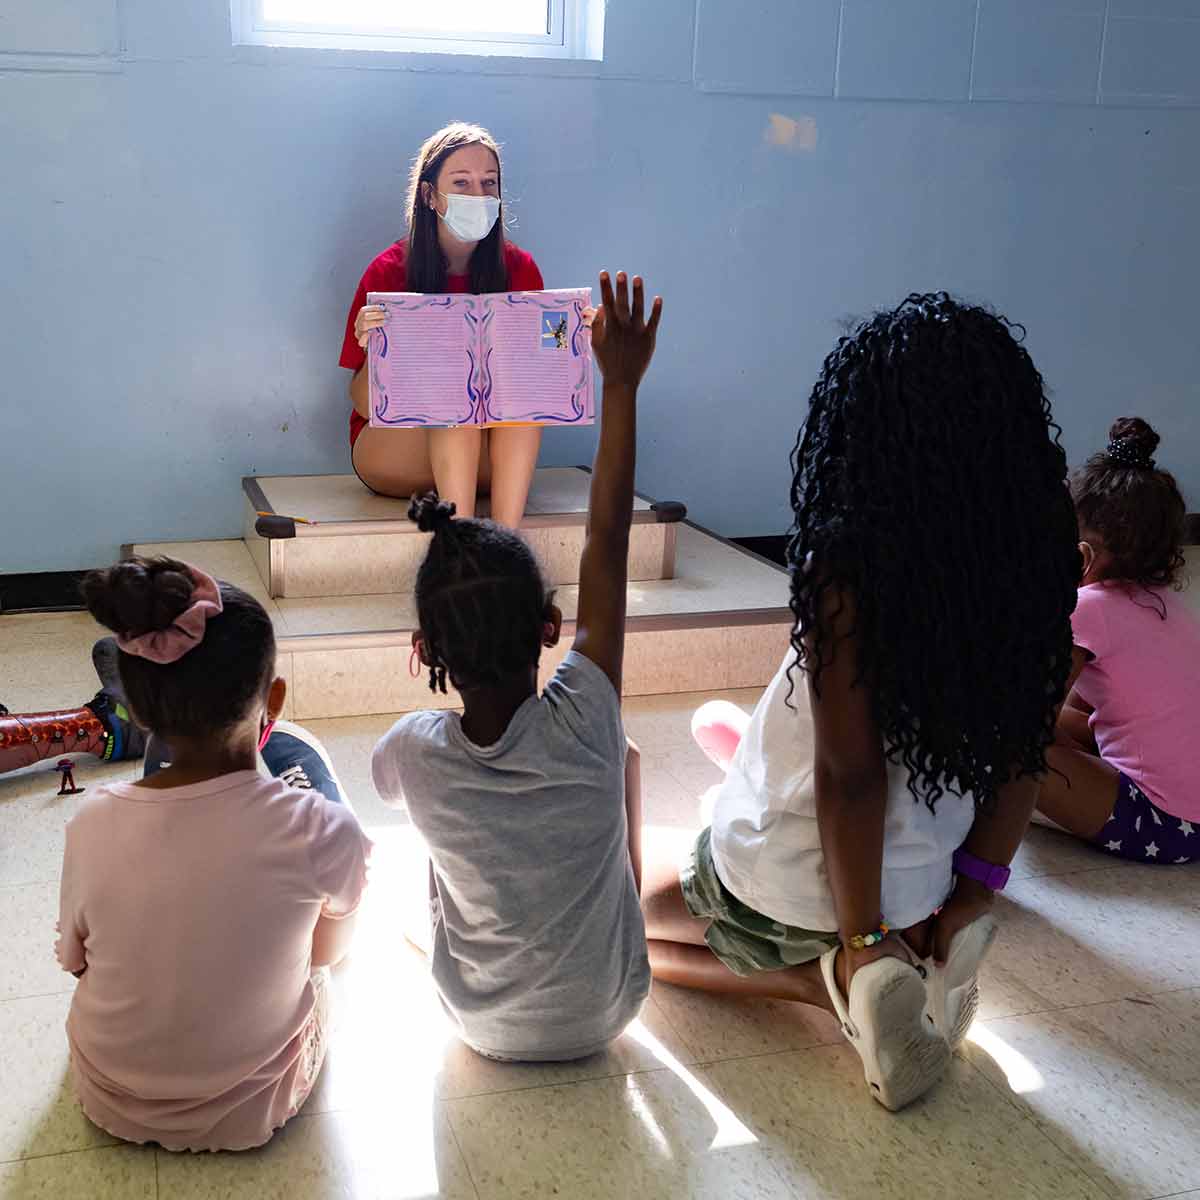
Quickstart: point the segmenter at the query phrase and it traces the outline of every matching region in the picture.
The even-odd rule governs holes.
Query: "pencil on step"
[[[293,516],[271,512],[256,510],[256,515],[260,517],[277,517],[286,520],[290,520],[296,523],[311,525],[317,522],[297,516]]]

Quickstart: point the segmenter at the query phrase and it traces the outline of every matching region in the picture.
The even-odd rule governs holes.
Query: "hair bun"
[[[1146,421],[1137,417],[1123,417],[1115,421],[1110,430],[1109,437],[1108,456],[1117,466],[1145,469],[1154,469],[1154,453],[1161,441],[1160,437]]]
[[[421,532],[437,533],[449,525],[456,514],[456,505],[452,502],[440,500],[436,493],[431,492],[418,497],[413,498],[408,513],[409,519],[415,522]]]
[[[195,582],[185,564],[168,558],[133,558],[104,569],[91,572],[84,579],[82,586],[85,603],[96,620],[120,636],[133,637],[168,628],[190,604]]]

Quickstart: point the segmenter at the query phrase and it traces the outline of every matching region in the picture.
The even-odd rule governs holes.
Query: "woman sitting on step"
[[[371,427],[366,352],[370,332],[384,324],[384,308],[367,304],[367,292],[486,293],[543,289],[542,275],[531,255],[505,239],[499,146],[484,128],[456,122],[436,132],[423,144],[413,166],[408,197],[408,234],[378,255],[364,271],[348,315],[340,365],[351,370],[350,446],[353,468],[367,488],[382,495],[405,499],[432,490],[454,505],[459,518],[474,516],[477,492],[491,495],[491,517],[501,523],[515,528],[521,521],[540,446],[541,426],[396,429]]]

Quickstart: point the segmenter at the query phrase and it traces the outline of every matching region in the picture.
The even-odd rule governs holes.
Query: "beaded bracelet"
[[[878,930],[864,935],[855,935],[850,938],[848,944],[850,948],[856,951],[861,951],[877,944],[885,939],[890,931],[886,923],[881,922]]]

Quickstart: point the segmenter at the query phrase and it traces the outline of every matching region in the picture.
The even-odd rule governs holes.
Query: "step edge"
[[[677,614],[646,614],[629,616],[626,620],[626,632],[673,632],[714,628],[742,628],[769,625],[790,625],[793,620],[790,610],[784,607],[734,610],[719,610]],[[277,633],[277,649],[282,653],[299,653],[329,650],[383,648],[399,644],[407,644],[416,626],[398,626],[393,629],[337,632],[313,634],[293,634]],[[562,625],[562,637],[572,637],[576,631],[576,620],[565,620]]]
[[[318,522],[307,524],[296,524],[294,532],[294,540],[328,537],[369,536],[403,537],[423,536],[414,524],[405,517],[392,520],[382,519]],[[520,529],[560,528],[580,528],[586,526],[588,513],[582,510],[574,512],[545,514],[527,514],[521,522]],[[643,509],[634,511],[632,525],[662,525],[654,511]],[[293,541],[293,535],[270,540]],[[270,538],[268,534],[259,535]]]

